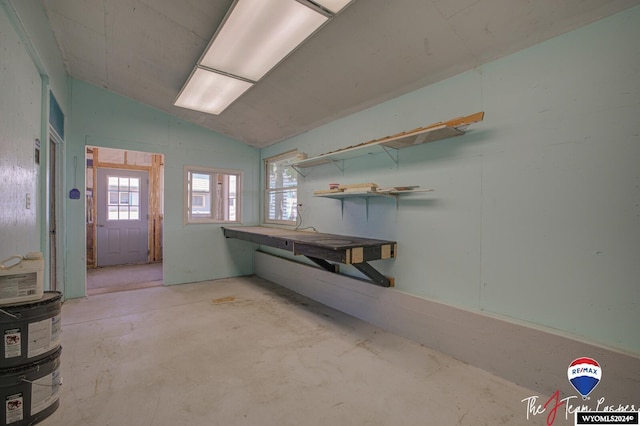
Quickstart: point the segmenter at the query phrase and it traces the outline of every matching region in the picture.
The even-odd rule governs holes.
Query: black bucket
[[[60,347],[61,321],[61,303],[62,293],[54,291],[46,291],[42,298],[36,301],[25,302],[12,305],[0,306],[0,335],[3,339],[3,345],[0,351],[0,369],[4,369],[28,364],[47,357],[55,352]]]
[[[0,400],[2,425],[17,426],[33,425],[48,417],[55,412],[59,405],[59,389],[61,384],[60,367],[60,356],[62,348],[58,347],[56,351],[47,357],[26,365],[0,370]]]

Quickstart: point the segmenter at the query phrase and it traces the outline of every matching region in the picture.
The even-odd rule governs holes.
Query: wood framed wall
[[[87,230],[87,267],[97,268],[97,229],[95,221],[97,214],[97,200],[96,185],[98,168],[110,168],[145,171],[149,174],[149,188],[148,233],[149,237],[148,244],[148,262],[162,262],[163,250],[162,238],[163,232],[163,155],[151,153],[150,165],[131,164],[130,158],[137,154],[130,151],[121,150],[123,154],[121,161],[115,161],[111,158],[101,159],[100,150],[107,150],[107,148],[87,147],[87,153],[92,157],[92,161],[87,166]]]

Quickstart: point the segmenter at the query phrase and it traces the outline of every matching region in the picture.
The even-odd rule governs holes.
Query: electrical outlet
[[[300,212],[304,211],[303,210],[303,205],[302,203],[298,203],[297,206],[297,210]]]
[[[30,193],[26,193],[26,198],[25,203],[26,209],[30,209],[31,207],[31,198]]]

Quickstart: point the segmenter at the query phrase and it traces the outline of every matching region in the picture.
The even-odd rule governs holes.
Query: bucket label
[[[56,370],[51,373],[39,379],[33,381],[31,385],[31,414],[32,416],[44,410],[53,404],[60,397],[58,396],[61,381],[60,370]]]
[[[21,331],[18,327],[18,329],[10,329],[4,331],[4,356],[6,360],[6,358],[21,357]]]
[[[6,424],[8,425],[15,422],[22,421],[24,417],[23,410],[23,394],[21,393],[6,396],[5,406],[6,404]]]
[[[23,273],[4,276],[0,276],[0,299],[7,299],[35,295],[38,289],[37,272],[31,273]]]
[[[29,338],[27,352],[27,357],[30,358],[43,354],[55,348],[60,344],[61,324],[61,315],[59,314],[55,316],[44,320],[31,323],[28,326],[28,334]]]

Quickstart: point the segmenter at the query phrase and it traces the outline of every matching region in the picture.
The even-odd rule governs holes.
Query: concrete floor
[[[143,288],[163,285],[163,267],[162,263],[152,263],[148,264],[107,266],[96,268],[87,268],[86,282],[87,294],[92,295],[102,294],[117,291],[131,290]]]
[[[256,277],[245,277],[169,287],[156,287],[133,291],[105,294],[65,302],[63,306],[62,369],[63,382],[58,410],[41,423],[46,426],[78,426],[275,425],[525,425],[544,424],[544,417],[526,420],[526,406],[521,400],[537,392],[516,385],[332,309]]]

